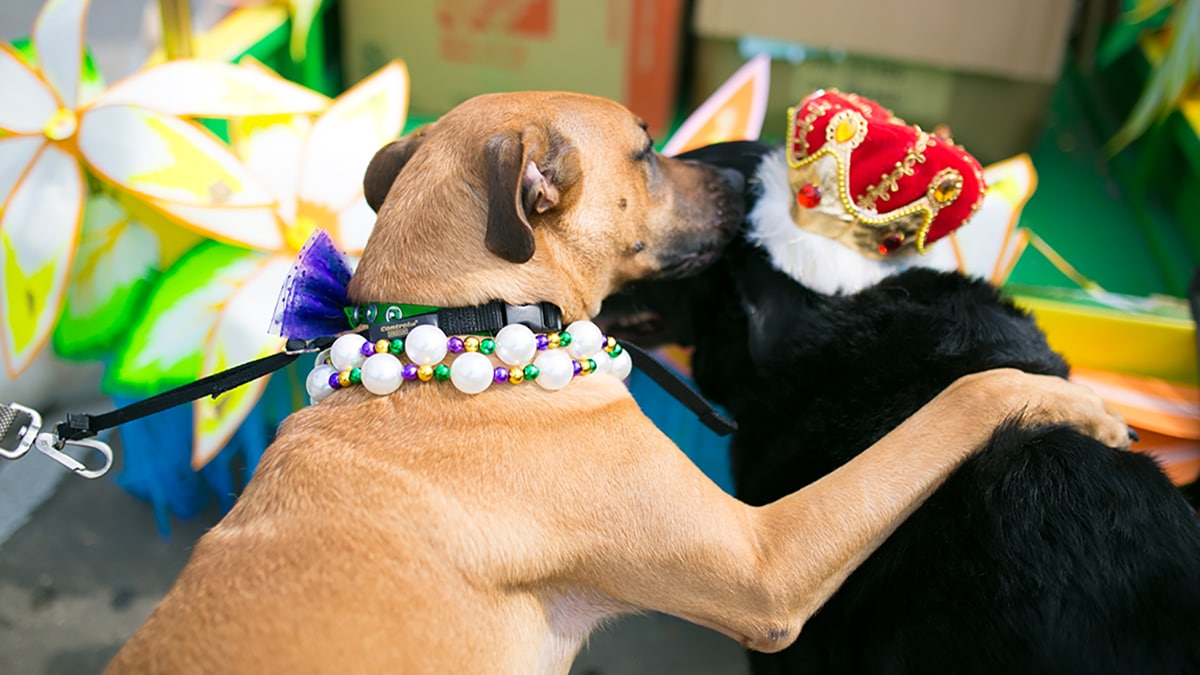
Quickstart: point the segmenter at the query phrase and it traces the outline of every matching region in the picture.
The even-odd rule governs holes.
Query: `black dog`
[[[781,673],[1200,673],[1200,519],[1148,456],[1108,448],[1063,426],[1022,430],[1015,425],[997,430],[989,446],[965,465],[885,542],[805,626],[794,646],[776,655],[751,654],[752,670],[758,675]],[[688,281],[641,285],[607,303],[603,314],[618,321],[609,331],[635,341],[665,340],[694,345],[693,373],[700,390],[733,414],[740,425],[730,449],[737,496],[753,504],[769,503],[829,473],[891,430],[959,376],[1000,366],[1065,377],[1069,367],[1049,346],[1033,320],[981,280],[919,268],[906,270],[853,294],[820,294],[776,270],[762,250],[741,238],[712,267]],[[747,176],[747,214],[762,198],[760,166],[784,160],[777,150],[755,142],[715,145],[691,154],[693,158],[739,169]],[[654,315],[664,320],[653,335],[640,331]]]

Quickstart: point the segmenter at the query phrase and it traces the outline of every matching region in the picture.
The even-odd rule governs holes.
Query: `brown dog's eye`
[[[635,254],[639,253],[645,250],[646,246],[643,240],[636,240],[631,247],[631,252]]]

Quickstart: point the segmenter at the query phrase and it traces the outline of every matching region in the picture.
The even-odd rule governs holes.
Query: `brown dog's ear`
[[[365,173],[363,183],[365,199],[373,211],[378,212],[384,201],[395,179],[419,146],[422,139],[422,132],[416,132],[406,137],[392,142],[386,145],[375,154],[369,164]]]
[[[485,147],[488,183],[488,221],[484,243],[490,252],[514,263],[524,263],[532,257],[536,246],[529,218],[530,213],[543,213],[559,203],[559,194],[550,177],[543,173],[530,157],[534,144],[512,131],[498,133],[490,138]]]

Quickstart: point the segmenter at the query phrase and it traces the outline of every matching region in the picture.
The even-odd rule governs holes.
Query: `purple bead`
[[[454,337],[450,337],[447,342],[447,348],[450,353],[457,354],[461,353],[464,349],[464,344],[462,339],[456,336]]]
[[[537,349],[543,351],[549,348],[549,339],[547,335],[543,334],[538,334],[535,336]]]
[[[495,383],[501,383],[507,381],[509,377],[509,372],[507,368],[503,367],[495,367],[493,377]]]
[[[328,382],[331,388],[335,390],[340,389],[341,385],[339,381],[339,372],[333,372],[329,377]]]
[[[363,343],[360,349],[361,353],[365,356],[368,357],[376,353],[375,348],[375,343],[368,341]]]
[[[417,380],[418,374],[418,366],[411,363],[403,366],[401,373],[403,379],[409,381]]]
[[[574,376],[579,376],[582,371],[582,366],[581,362],[577,360],[573,360],[573,372]]]

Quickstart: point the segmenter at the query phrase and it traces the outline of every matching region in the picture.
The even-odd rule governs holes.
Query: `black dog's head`
[[[733,282],[726,262],[730,248],[746,247],[743,230],[724,249],[713,253],[703,264],[696,264],[667,280],[642,281],[629,285],[606,299],[597,320],[610,335],[648,348],[668,344],[694,345],[698,331],[707,332],[706,325],[723,321],[722,312],[728,311],[732,298],[722,296],[731,292],[729,284]],[[679,155],[680,159],[707,164],[738,172],[744,177],[746,208],[747,213],[757,197],[757,183],[753,178],[764,156],[773,151],[773,147],[762,143],[745,141],[711,145]]]

